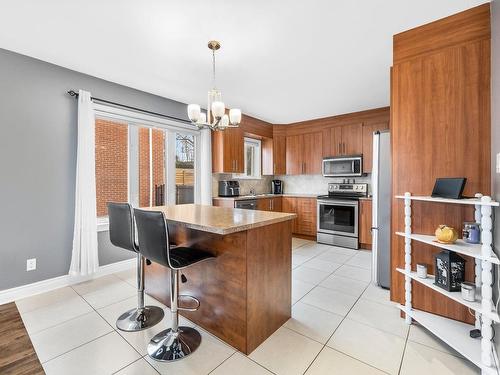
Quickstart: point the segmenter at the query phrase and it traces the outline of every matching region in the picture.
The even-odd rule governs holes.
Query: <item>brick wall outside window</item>
[[[127,195],[128,191],[128,178],[127,174],[128,164],[128,134],[127,125],[100,119],[96,119],[95,126],[95,152],[96,176],[97,216],[107,216],[107,202],[111,201],[120,202],[126,202],[128,199]]]

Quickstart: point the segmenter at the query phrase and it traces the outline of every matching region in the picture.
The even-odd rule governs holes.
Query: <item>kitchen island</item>
[[[293,214],[188,204],[183,205],[155,207],[150,209],[164,212],[168,225],[170,241],[181,246],[189,246],[205,250],[213,254],[216,258],[190,267],[182,272],[187,278],[187,283],[180,283],[180,294],[190,295],[200,299],[201,305],[197,311],[180,311],[182,315],[198,325],[244,353],[249,354],[277,329],[291,317],[291,261],[292,221],[297,215]],[[154,263],[146,267],[145,280],[146,292],[163,303],[169,306],[170,296],[169,286],[170,274],[169,269],[158,264]],[[187,302],[180,298],[180,305],[190,307]]]

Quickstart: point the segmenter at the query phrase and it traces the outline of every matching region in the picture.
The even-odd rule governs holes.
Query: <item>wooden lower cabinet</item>
[[[278,212],[282,212],[282,197],[274,197],[273,200],[273,207],[272,205],[273,211]]]
[[[259,198],[261,199],[257,199],[257,210],[268,211],[272,211],[272,198]]]
[[[282,198],[280,197],[271,197],[269,198],[258,198],[257,201],[257,210],[269,211],[280,212],[282,211]]]
[[[282,212],[297,213],[297,218],[293,220],[292,231],[295,234],[307,236],[316,236],[317,230],[317,217],[316,198],[294,197],[283,197],[283,203]]]
[[[371,249],[372,243],[371,227],[372,225],[372,199],[359,199],[359,239],[360,247],[366,249]]]
[[[282,212],[289,213],[297,213],[297,205],[296,198],[292,197],[283,197],[282,200]],[[292,233],[297,233],[297,218],[292,221]]]

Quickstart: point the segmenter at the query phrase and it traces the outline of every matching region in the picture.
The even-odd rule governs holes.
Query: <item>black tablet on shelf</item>
[[[462,195],[466,182],[466,178],[437,178],[432,192],[432,197],[446,198],[455,199],[459,199],[463,198]]]

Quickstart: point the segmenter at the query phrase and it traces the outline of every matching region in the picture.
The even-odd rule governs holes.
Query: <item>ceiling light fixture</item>
[[[228,128],[233,128],[238,127],[242,116],[240,109],[229,109],[229,117],[226,113],[226,110],[224,102],[222,102],[221,92],[216,89],[215,78],[215,51],[219,50],[221,46],[218,41],[213,40],[208,42],[208,47],[212,52],[213,78],[212,88],[208,93],[208,97],[207,114],[201,112],[201,107],[197,104],[189,104],[187,108],[188,116],[191,122],[199,128],[208,128],[212,130],[224,130]]]

